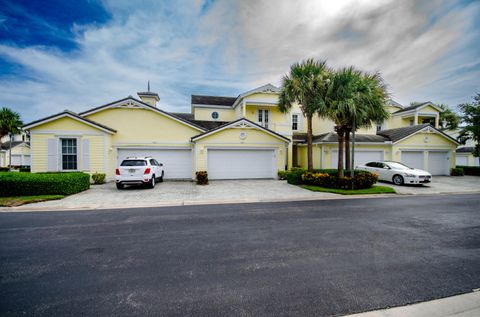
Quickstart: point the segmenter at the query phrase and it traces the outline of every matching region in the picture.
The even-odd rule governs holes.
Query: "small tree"
[[[458,128],[460,120],[459,116],[454,112],[450,109],[450,107],[444,104],[439,104],[438,107],[442,109],[440,113],[439,121],[439,125],[442,130],[453,130]]]
[[[473,154],[475,157],[479,157],[479,164],[480,162],[480,143],[479,145],[480,137],[480,93],[476,93],[478,94],[472,98],[475,100],[471,103],[465,103],[458,106],[462,113],[461,120],[465,125],[460,132],[459,138],[460,140],[471,139],[475,142],[475,145]]]
[[[12,136],[21,132],[21,127],[23,123],[18,113],[8,108],[4,107],[0,110],[0,139],[7,135],[10,135],[9,158],[10,166],[11,164],[11,154]]]
[[[312,119],[315,114],[321,115],[325,113],[325,103],[324,99],[329,71],[325,61],[316,61],[312,59],[308,59],[300,63],[296,63],[291,66],[289,74],[285,75],[282,80],[282,85],[279,100],[279,109],[283,112],[289,112],[295,102],[299,104],[304,117],[307,119],[307,150],[308,170],[313,171],[312,138],[313,134],[312,129]]]

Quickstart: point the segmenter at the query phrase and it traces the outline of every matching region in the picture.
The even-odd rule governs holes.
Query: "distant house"
[[[479,157],[474,157],[472,153],[474,151],[475,143],[472,139],[468,139],[464,144],[459,146],[456,150],[456,165],[461,166],[480,166]],[[458,129],[446,131],[445,132],[457,140],[460,133],[461,128]]]
[[[20,134],[14,135],[11,142],[9,136],[5,136],[1,138],[0,147],[0,167],[6,167],[10,165],[10,148],[11,150],[11,157],[12,161],[11,166],[15,167],[26,166],[30,166],[31,161],[30,156],[30,142],[29,135],[24,132]]]

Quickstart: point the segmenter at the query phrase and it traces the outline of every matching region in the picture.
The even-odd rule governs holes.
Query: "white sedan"
[[[373,162],[370,162],[364,165],[358,166],[355,168],[358,170],[362,170],[370,172],[377,174],[380,180],[392,182],[396,185],[411,184],[421,184],[430,183],[432,180],[432,176],[429,172],[422,170],[409,167],[401,163],[390,161],[377,161]]]

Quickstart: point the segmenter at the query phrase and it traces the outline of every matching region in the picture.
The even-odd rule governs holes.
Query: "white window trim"
[[[81,171],[81,169],[79,169],[80,163],[79,157],[81,154],[80,137],[70,136],[59,136],[57,137],[58,147],[58,160],[57,162],[58,170],[64,172],[70,172]],[[77,147],[77,151],[76,155],[77,159],[77,168],[75,169],[63,169],[63,160],[62,149],[62,145],[61,143],[62,139],[76,139]]]

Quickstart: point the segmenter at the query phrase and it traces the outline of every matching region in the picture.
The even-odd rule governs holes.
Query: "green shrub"
[[[300,168],[293,168],[286,173],[286,177],[287,181],[289,184],[298,185],[302,183],[302,174],[307,170]]]
[[[90,175],[85,173],[78,172],[58,173],[29,173],[19,172],[17,173],[0,173],[0,197],[19,196],[48,195],[70,195],[89,189],[90,185]]]
[[[278,171],[277,175],[278,175],[279,180],[284,180],[286,179],[287,171]]]
[[[0,167],[0,172],[9,172],[10,170],[10,168],[8,167]]]
[[[207,185],[208,183],[208,175],[207,171],[200,171],[196,172],[196,181],[197,185]]]
[[[464,176],[464,169],[459,167],[455,167],[457,168],[452,168],[450,171],[450,175],[453,176]]]
[[[91,176],[94,183],[95,184],[104,184],[105,182],[106,174],[104,173],[93,173]]]
[[[328,188],[347,189],[352,189],[352,182],[355,189],[364,189],[372,187],[378,180],[378,176],[372,173],[364,171],[355,171],[353,179],[349,176],[338,178],[336,171],[335,173],[315,172],[304,172],[301,177],[301,184],[312,185]],[[345,175],[350,175],[346,173]]]
[[[462,168],[464,171],[464,175],[467,175],[480,176],[480,167],[474,166],[455,166],[458,168]]]

